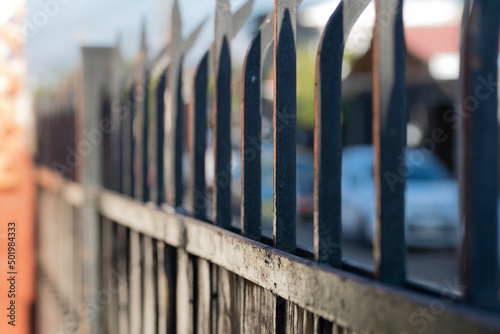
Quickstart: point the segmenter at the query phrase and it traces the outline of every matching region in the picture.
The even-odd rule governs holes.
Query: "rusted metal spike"
[[[231,40],[236,34],[241,27],[241,25],[235,22],[235,15],[231,14],[229,0],[218,0],[216,6],[215,31],[213,68],[215,81],[214,90],[214,159],[215,163],[214,190],[214,223],[219,226],[227,228],[231,225],[231,195],[230,191],[231,175],[231,67],[230,44]],[[250,0],[238,11],[236,15],[239,20],[244,22],[250,14],[253,4],[253,0]]]
[[[260,240],[261,236],[261,135],[261,125],[262,121],[261,108],[261,35],[261,31],[259,30],[253,40],[247,53],[243,67],[242,97],[241,136],[241,154],[242,164],[241,173],[242,177],[241,204],[241,226],[242,234],[255,240]]]
[[[161,74],[156,93],[156,133],[156,184],[157,194],[156,203],[161,206],[165,201],[165,179],[164,156],[165,134],[164,124],[165,112],[165,103],[164,96],[165,94],[168,68]]]
[[[406,250],[405,244],[404,203],[405,175],[400,175],[399,169],[400,159],[405,157],[407,112],[406,107],[405,76],[405,45],[403,32],[402,9],[402,0],[376,0],[376,7],[377,17],[374,34],[373,61],[374,72],[373,77],[374,81],[373,100],[374,111],[373,117],[374,175],[376,215],[374,250],[376,273],[380,280],[396,285],[403,286],[406,282],[405,256]],[[402,182],[389,182],[396,177]]]
[[[274,125],[274,184],[273,231],[274,247],[287,252],[294,253],[296,249],[296,51],[295,47],[296,33],[296,0],[279,1],[275,0],[274,9],[274,74],[275,80],[273,121]]]
[[[207,117],[207,96],[208,74],[208,51],[200,62],[196,71],[193,86],[193,99],[191,109],[192,120],[191,121],[193,141],[192,155],[191,159],[192,163],[192,200],[193,216],[198,219],[202,220],[206,220],[206,203],[205,164],[206,139]]]
[[[183,55],[191,47],[205,22],[204,20],[185,41],[182,36],[182,23],[178,1],[175,0],[172,8],[171,29],[170,39],[168,44],[167,51],[169,58],[170,75],[167,76],[166,101],[165,134],[166,141],[165,160],[165,166],[167,181],[167,198],[173,207],[182,207],[183,192],[182,177],[183,141],[183,134],[184,124],[183,120],[184,104],[182,97]]]
[[[342,264],[341,241],[341,163],[342,153],[341,104],[342,66],[345,42],[352,26],[367,5],[370,0],[358,1],[347,0],[340,3],[330,18],[322,35],[318,51],[316,69],[314,154],[315,164],[315,170],[314,187],[315,191],[314,230],[314,248],[316,261],[338,267]]]

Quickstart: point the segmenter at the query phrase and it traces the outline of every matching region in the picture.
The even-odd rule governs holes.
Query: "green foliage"
[[[315,83],[316,54],[312,53],[306,45],[300,45],[297,50],[297,126],[304,130],[312,130],[314,127],[314,113]]]

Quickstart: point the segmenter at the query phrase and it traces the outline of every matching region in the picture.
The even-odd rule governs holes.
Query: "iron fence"
[[[180,9],[174,0],[169,41],[158,57],[149,56],[144,33],[132,75],[123,71],[118,47],[84,47],[82,69],[54,93],[37,98],[38,140],[38,268],[39,272],[37,326],[41,333],[352,333],[494,333],[500,332],[498,288],[498,239],[497,232],[498,170],[497,73],[500,3],[494,0],[475,0],[471,6],[465,2],[461,48],[461,141],[460,145],[461,217],[465,227],[463,242],[463,280],[466,287],[464,294],[436,291],[409,281],[405,273],[404,208],[404,181],[391,186],[386,179],[387,172],[399,176],[399,159],[406,146],[405,69],[405,49],[401,0],[377,0],[373,55],[373,126],[376,229],[374,244],[375,272],[356,266],[342,258],[341,233],[341,118],[342,62],[347,35],[369,1],[342,0],[324,28],[317,55],[314,142],[314,252],[296,245],[296,11],[301,0],[276,0],[274,11],[265,18],[249,46],[243,66],[241,144],[242,176],[241,229],[231,224],[231,40],[244,23],[254,5],[251,0],[233,14],[227,1],[219,0],[216,7],[214,44],[201,58],[191,79],[184,72],[183,57],[195,40],[202,26],[186,39],[182,38]],[[274,169],[273,239],[261,235],[261,112],[263,59],[272,45],[274,64]],[[213,78],[213,135],[215,170],[212,214],[207,213],[209,195],[206,188],[205,171],[208,95],[211,69]],[[188,140],[191,166],[188,187],[183,184],[183,150]],[[190,95],[183,91],[187,80],[192,82]],[[485,77],[493,83],[487,92],[483,86]]]

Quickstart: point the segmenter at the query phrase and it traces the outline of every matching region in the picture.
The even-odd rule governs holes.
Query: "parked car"
[[[457,182],[441,162],[428,151],[421,149],[407,149],[405,155],[406,172],[405,207],[405,235],[406,243],[409,247],[420,248],[442,248],[455,247],[458,242],[459,223],[458,186]],[[375,211],[373,173],[373,150],[371,146],[353,146],[345,149],[343,154],[342,169],[342,216],[343,232],[345,236],[362,235],[368,243],[373,241],[375,226]]]

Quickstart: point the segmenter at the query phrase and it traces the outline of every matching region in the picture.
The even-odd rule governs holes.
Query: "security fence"
[[[497,85],[500,2],[493,0],[476,0],[465,5],[461,48],[461,87],[462,93],[460,158],[461,174],[461,219],[464,225],[462,250],[464,294],[436,291],[407,280],[405,269],[404,212],[404,179],[399,166],[406,144],[405,71],[405,48],[401,0],[377,0],[373,50],[373,126],[376,229],[373,247],[375,272],[354,265],[342,258],[341,233],[341,116],[342,62],[346,37],[369,0],[342,0],[324,29],[317,54],[314,144],[314,252],[296,245],[296,11],[301,0],[276,0],[274,10],[262,23],[248,49],[242,74],[241,199],[241,228],[232,224],[231,199],[231,40],[244,23],[254,3],[250,0],[233,14],[227,0],[217,1],[213,47],[200,57],[199,65],[189,78],[182,60],[201,30],[199,26],[189,38],[182,38],[179,5],[174,1],[169,42],[157,57],[148,56],[145,37],[132,74],[124,71],[117,47],[83,47],[82,69],[53,93],[36,99],[38,126],[38,314],[37,327],[41,333],[418,333],[500,333],[498,270],[497,204],[498,198],[498,156]],[[262,235],[261,212],[261,113],[263,60],[272,45],[274,64],[274,168],[273,239]],[[213,94],[214,185],[212,194],[207,190],[205,176],[208,92]],[[187,140],[190,160],[189,183],[183,182],[183,151]],[[387,175],[399,175],[403,182],[388,183]],[[190,92],[184,92],[188,80],[192,81]],[[485,77],[495,84],[484,88]],[[210,198],[213,202],[213,212],[208,212]]]

